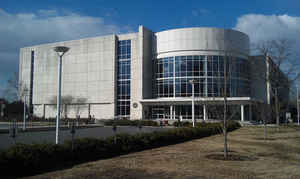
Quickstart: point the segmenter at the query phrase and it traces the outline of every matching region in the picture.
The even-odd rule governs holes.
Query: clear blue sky
[[[146,0],[129,0],[125,1],[121,0],[95,0],[91,1],[67,0],[2,0],[0,10],[0,96],[8,77],[18,70],[18,60],[19,48],[36,44],[94,36],[112,33],[124,33],[137,30],[138,25],[143,25],[156,32],[163,30],[174,28],[197,26],[228,28],[234,28],[249,34],[252,42],[279,37],[283,37],[300,40],[300,0],[229,0],[225,1],[215,0]],[[63,31],[66,33],[59,36],[58,31]]]

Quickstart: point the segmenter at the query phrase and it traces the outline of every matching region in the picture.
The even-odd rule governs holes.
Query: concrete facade
[[[249,55],[249,39],[247,35],[243,33],[233,30],[222,29],[214,28],[184,28],[182,29],[178,29],[170,30],[159,32],[155,34],[156,38],[156,50],[157,58],[162,58],[168,56],[193,55],[225,55],[225,52],[229,52],[233,55],[248,57]]]
[[[20,68],[20,73],[22,85],[30,86],[30,69],[31,51],[34,51],[34,62],[33,89],[32,103],[34,106],[34,113],[38,116],[51,117],[55,116],[55,105],[51,104],[51,100],[57,95],[57,84],[58,56],[52,49],[56,46],[62,45],[70,47],[70,51],[63,57],[62,82],[62,96],[67,96],[69,95],[75,98],[86,98],[86,103],[90,105],[90,112],[87,109],[81,112],[86,116],[89,114],[97,116],[101,116],[104,118],[112,118],[114,113],[115,93],[115,61],[116,55],[115,51],[117,39],[115,35],[105,36],[105,37],[85,39],[29,47],[21,49]]]
[[[183,97],[177,97],[175,94],[176,89],[175,82],[176,78],[189,80],[191,76],[183,77],[179,77],[175,76],[175,59],[173,64],[172,71],[173,76],[167,80],[174,79],[174,96],[166,98],[158,97],[156,91],[157,74],[156,64],[159,59],[169,58],[199,56],[205,57],[205,64],[209,62],[209,58],[214,56],[219,58],[229,56],[246,61],[253,60],[249,55],[249,37],[245,34],[234,30],[213,28],[188,28],[169,30],[155,33],[140,25],[138,32],[118,35],[112,35],[46,44],[29,47],[20,48],[19,78],[21,89],[25,87],[30,89],[29,99],[33,107],[33,112],[36,116],[48,118],[55,117],[56,113],[55,98],[57,91],[58,56],[53,49],[56,46],[66,46],[71,49],[63,56],[62,79],[62,96],[70,96],[74,99],[85,99],[79,103],[75,101],[65,103],[68,117],[75,117],[78,113],[73,106],[82,105],[79,114],[83,117],[93,116],[97,119],[112,119],[116,117],[123,117],[117,113],[119,103],[122,104],[122,99],[118,97],[120,90],[118,86],[123,81],[119,79],[120,71],[118,64],[122,59],[118,57],[120,49],[120,42],[126,40],[130,42],[130,57],[126,60],[130,62],[130,79],[126,79],[130,82],[130,112],[123,116],[133,119],[141,119],[150,118],[153,113],[153,107],[165,105],[169,106],[169,119],[175,119],[180,116],[176,110],[176,105],[190,105],[190,95]],[[260,80],[247,83],[251,89],[251,94],[244,96],[234,95],[229,99],[229,103],[234,103],[242,106],[241,110],[244,114],[244,105],[249,105],[252,101],[259,100],[266,101],[267,97],[266,83]],[[202,101],[217,102],[223,99],[216,97],[205,96],[196,97],[196,105],[204,106],[201,109],[206,119],[207,110],[208,106],[204,105]],[[206,71],[205,84],[210,79]],[[202,79],[202,76],[192,76],[193,78]],[[254,65],[263,65],[260,60]]]

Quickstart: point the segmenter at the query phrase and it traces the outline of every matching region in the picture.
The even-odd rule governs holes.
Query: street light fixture
[[[59,125],[60,117],[61,95],[61,81],[62,65],[62,57],[70,48],[63,46],[56,46],[58,47],[54,47],[54,51],[59,55],[60,59],[59,58],[58,75],[58,87],[57,104],[57,108],[56,131],[56,144],[59,144]]]
[[[23,92],[24,102],[23,100],[24,104],[24,112],[23,127],[23,131],[27,130],[26,129],[26,112],[27,114],[26,107],[27,109],[26,104],[26,97],[28,94],[29,90],[26,88],[24,88]]]
[[[194,83],[198,82],[197,81],[197,80],[192,79],[194,80],[189,80],[189,83],[192,84],[192,118],[193,128],[195,125],[195,110],[194,107],[195,109],[194,99],[195,101],[194,97],[195,99],[194,92]]]

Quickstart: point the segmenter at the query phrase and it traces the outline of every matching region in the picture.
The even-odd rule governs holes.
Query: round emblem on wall
[[[133,108],[137,108],[138,106],[138,104],[137,103],[133,103]]]

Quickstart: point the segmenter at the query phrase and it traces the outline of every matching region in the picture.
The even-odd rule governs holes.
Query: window
[[[120,40],[122,41],[118,41],[118,59],[117,66],[118,64],[117,81],[117,110],[117,116],[121,117],[125,117],[129,115],[130,115],[130,82],[131,74],[130,76],[131,70],[130,71],[131,65],[131,40]]]
[[[198,81],[195,85],[195,96],[206,97],[204,96],[215,97],[222,96],[224,87],[224,63],[226,57],[228,75],[227,88],[226,86],[228,96],[250,96],[250,90],[249,73],[247,69],[249,65],[248,60],[240,58],[232,58],[221,56],[202,56],[180,56],[156,59],[156,64],[157,68],[156,73],[156,90],[155,95],[158,97],[186,97],[192,95],[192,88],[189,79],[194,79]],[[175,92],[173,88],[175,84]],[[175,70],[175,76],[173,75]]]

